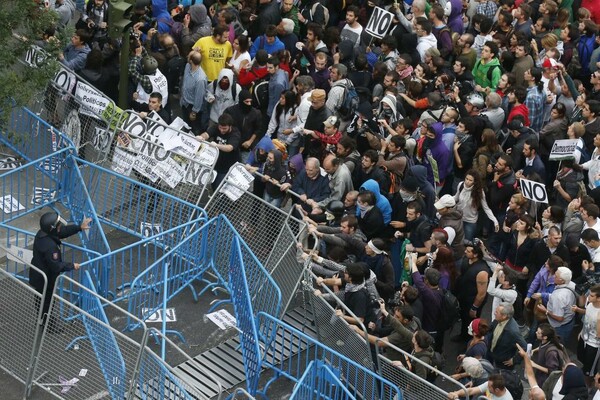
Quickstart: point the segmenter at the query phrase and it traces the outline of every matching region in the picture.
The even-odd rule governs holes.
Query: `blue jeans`
[[[560,337],[563,344],[564,343],[568,343],[571,334],[574,326],[575,318],[574,316],[569,323],[568,321],[568,323],[555,328],[556,335]]]
[[[464,236],[466,240],[471,241],[475,238],[477,231],[477,222],[473,223],[465,222],[463,220],[463,224]]]
[[[265,191],[264,196],[263,194],[263,199],[267,202],[275,207],[279,208],[280,207],[284,197],[275,198],[271,196]]]

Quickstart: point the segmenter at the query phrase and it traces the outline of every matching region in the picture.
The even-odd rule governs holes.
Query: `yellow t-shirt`
[[[199,49],[202,56],[201,66],[207,76],[209,82],[218,78],[219,73],[226,65],[226,60],[232,57],[233,52],[231,42],[226,42],[223,44],[216,43],[212,36],[208,36],[200,39],[195,43],[193,47]]]

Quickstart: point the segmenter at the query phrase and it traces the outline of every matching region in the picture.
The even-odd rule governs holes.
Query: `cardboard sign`
[[[236,163],[230,170],[226,178],[226,181],[221,190],[225,194],[233,201],[238,200],[250,186],[254,179],[254,176],[246,170],[242,163]]]
[[[574,159],[578,141],[578,139],[566,139],[562,140],[555,140],[552,147],[551,152],[549,156],[549,160],[553,160]]]
[[[520,184],[522,195],[526,198],[533,201],[541,203],[548,203],[548,196],[546,190],[545,185],[541,183],[524,179],[520,179]]]
[[[379,7],[375,7],[367,25],[365,31],[375,37],[381,39],[386,35],[389,30],[395,15]]]

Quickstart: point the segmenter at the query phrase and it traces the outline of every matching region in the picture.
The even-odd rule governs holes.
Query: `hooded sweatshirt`
[[[173,20],[167,8],[167,2],[164,0],[152,0],[152,14],[153,18],[157,19],[157,29],[159,34],[170,33],[171,28],[167,22],[172,23]]]
[[[425,62],[425,54],[428,49],[432,47],[437,49],[437,40],[433,33],[431,33],[428,35],[423,37],[419,37],[418,39],[417,50],[421,58],[421,62]]]
[[[235,83],[233,71],[230,69],[222,69],[219,74],[216,86],[212,83],[208,85],[208,92],[213,95],[214,95],[215,99],[212,104],[210,114],[210,120],[217,123],[218,119],[228,107],[232,106],[238,103],[241,88],[239,84]],[[220,88],[220,83],[224,77],[228,78],[230,83],[228,88],[224,90]],[[235,98],[233,95],[234,90],[231,86],[235,84],[236,85],[235,94]]]
[[[495,91],[498,84],[502,75],[502,72],[498,58],[494,58],[484,65],[481,59],[477,61],[472,71],[475,83],[483,87],[489,87],[493,91]],[[491,81],[488,77],[488,70],[493,69],[491,73]]]
[[[212,33],[212,27],[210,19],[208,18],[206,6],[202,4],[195,4],[189,8],[188,12],[190,16],[191,22],[190,26],[187,28],[183,26],[181,38],[183,48],[189,51],[184,51],[184,55],[188,53],[196,42],[198,40],[203,37],[210,36]]]
[[[360,188],[361,191],[366,190],[370,191],[374,193],[376,198],[376,207],[378,207],[382,214],[384,219],[384,224],[386,225],[390,224],[392,211],[389,201],[385,196],[381,195],[379,185],[374,179],[370,179],[365,181]],[[360,214],[360,210],[357,209],[357,216]]]
[[[434,169],[435,165],[431,163],[434,159],[437,164],[437,173],[440,183],[444,181],[449,171],[449,164],[451,161],[451,154],[447,147],[443,142],[442,138],[443,134],[443,125],[441,122],[437,122],[432,125],[436,135],[436,136],[432,143],[426,149],[427,143],[427,137],[424,139],[422,151],[422,163],[427,169],[427,179],[434,185],[436,184],[434,176]]]
[[[275,147],[270,137],[264,136],[256,145],[253,151],[251,151],[245,164],[255,167],[259,168],[258,172],[263,173],[264,165],[266,161],[267,153],[275,149]],[[265,154],[262,156],[259,155],[259,150],[263,150]],[[262,158],[262,161],[259,159]]]

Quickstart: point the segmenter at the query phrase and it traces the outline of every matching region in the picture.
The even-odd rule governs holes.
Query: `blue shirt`
[[[543,90],[539,90],[537,86],[532,86],[527,88],[527,95],[525,103],[529,111],[530,128],[534,130],[537,134],[542,129],[543,125],[544,112],[545,96]]]

